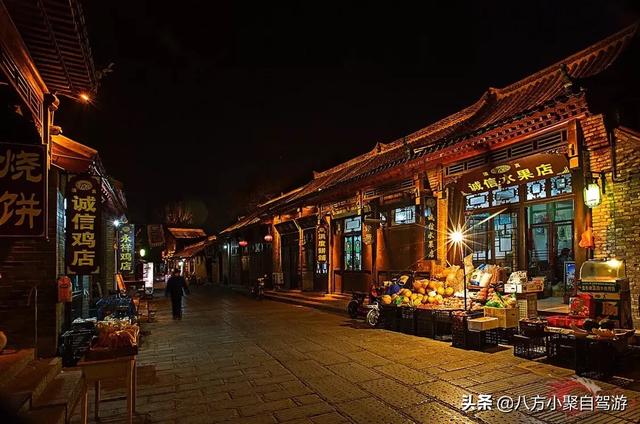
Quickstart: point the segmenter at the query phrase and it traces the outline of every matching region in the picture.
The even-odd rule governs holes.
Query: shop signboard
[[[569,165],[565,155],[561,154],[537,154],[526,157],[499,164],[491,164],[469,172],[463,175],[458,182],[458,187],[464,195],[484,192],[491,190],[508,187],[569,173]]]
[[[99,261],[102,243],[100,239],[101,211],[101,182],[99,178],[87,175],[76,175],[69,178],[66,189],[67,202],[66,215],[66,267],[69,274],[86,275],[100,273]]]
[[[424,232],[425,240],[425,244],[424,255],[426,260],[433,260],[437,259],[437,205],[434,198],[427,198],[425,201],[424,217],[425,215],[425,228]]]
[[[118,252],[119,272],[123,274],[131,274],[134,269],[135,238],[135,226],[132,224],[124,224],[119,228],[118,241]]]
[[[147,227],[147,232],[149,244],[151,248],[158,247],[162,247],[165,243],[163,227],[161,224],[149,224]]]
[[[322,225],[319,225],[316,230],[316,262],[319,264],[323,264],[327,262],[328,246],[328,232],[326,226]]]
[[[0,143],[0,237],[44,237],[46,230],[46,153],[45,146],[39,145],[29,145],[6,143]]]

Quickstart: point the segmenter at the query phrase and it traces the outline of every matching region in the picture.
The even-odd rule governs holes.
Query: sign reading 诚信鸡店
[[[41,237],[45,235],[46,223],[46,151],[44,146],[0,143],[0,237]]]
[[[92,176],[85,175],[83,176],[72,176],[68,181],[66,191],[67,204],[66,245],[66,266],[68,274],[77,274],[82,275],[95,274],[100,272],[99,262],[101,246],[100,234],[101,214],[101,182],[99,178]]]
[[[119,228],[118,243],[118,254],[119,272],[123,274],[129,274],[133,272],[134,268],[135,231],[135,228],[133,224],[124,224]]]

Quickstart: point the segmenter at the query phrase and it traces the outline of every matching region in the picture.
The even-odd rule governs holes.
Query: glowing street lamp
[[[464,306],[465,311],[467,311],[467,291],[466,268],[464,262],[464,253],[466,245],[465,240],[465,236],[464,232],[462,228],[456,228],[451,230],[450,229],[448,236],[449,240],[449,244],[453,246],[455,249],[460,251],[462,263],[463,275],[463,284]]]
[[[89,103],[91,101],[91,97],[86,93],[81,93],[79,96],[82,101],[86,103]]]

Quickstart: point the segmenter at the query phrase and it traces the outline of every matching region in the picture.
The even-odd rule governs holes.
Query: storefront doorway
[[[564,261],[573,260],[574,254],[574,206],[571,200],[530,205],[526,209],[528,232],[528,243],[527,254],[529,275],[535,275],[546,276],[548,281],[554,284],[562,282],[564,277]]]
[[[294,233],[295,234],[289,234],[282,236],[282,267],[284,287],[287,289],[299,289],[299,279],[300,275],[299,268],[299,239],[298,235]]]

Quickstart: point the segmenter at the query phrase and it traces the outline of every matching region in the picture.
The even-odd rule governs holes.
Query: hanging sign
[[[67,198],[66,261],[67,273],[84,275],[100,273],[99,254],[101,246],[100,238],[101,210],[101,184],[99,178],[91,176],[72,176],[68,181],[66,190]]]
[[[522,184],[529,182],[569,173],[568,162],[564,154],[537,154],[506,163],[489,165],[470,172],[462,176],[458,183],[459,189],[464,195],[475,193]]]
[[[135,238],[135,228],[133,224],[124,224],[119,228],[118,235],[118,252],[119,272],[123,274],[129,274],[133,272],[134,268]]]
[[[319,264],[323,264],[327,262],[328,246],[328,232],[326,226],[321,225],[316,228],[316,262]]]
[[[44,237],[46,228],[46,153],[45,146],[0,143],[0,237]]]
[[[425,201],[424,217],[425,215],[425,228],[424,232],[425,240],[425,259],[429,260],[433,260],[437,259],[437,206],[434,198],[427,198]]]
[[[165,242],[164,235],[163,226],[159,224],[148,224],[147,227],[147,231],[148,239],[150,247],[160,247],[164,246]]]

